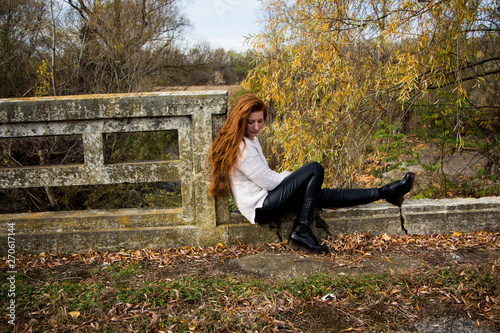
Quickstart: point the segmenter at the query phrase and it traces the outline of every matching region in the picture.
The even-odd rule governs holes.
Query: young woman
[[[292,172],[278,173],[269,169],[257,137],[267,118],[267,107],[261,99],[252,94],[246,94],[237,101],[217,135],[210,148],[208,157],[211,162],[211,182],[209,186],[209,194],[215,197],[232,196],[235,203],[242,214],[252,223],[268,223],[289,212],[297,212],[297,217],[290,235],[289,244],[292,249],[300,249],[314,253],[328,253],[328,246],[319,243],[309,226],[314,220],[314,212],[315,208],[345,207],[364,204],[383,199],[397,206],[401,206],[405,194],[411,190],[415,177],[414,173],[407,173],[403,179],[379,188],[363,189],[334,189],[322,188],[324,169],[318,162],[311,162]]]

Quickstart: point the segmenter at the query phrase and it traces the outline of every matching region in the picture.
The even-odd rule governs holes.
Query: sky
[[[251,33],[257,33],[259,30],[259,26],[256,22],[260,3],[258,0],[191,0],[184,10],[192,25],[190,36],[195,40],[200,41],[206,41],[214,48],[222,47],[226,50],[243,51],[252,47],[248,45],[244,45],[245,38],[242,36],[247,36]]]

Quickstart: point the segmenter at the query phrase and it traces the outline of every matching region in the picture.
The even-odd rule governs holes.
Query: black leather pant
[[[324,169],[318,162],[310,162],[300,168],[284,179],[280,185],[273,190],[269,192],[261,208],[256,208],[256,216],[255,220],[259,223],[269,223],[278,219],[285,214],[292,212],[298,212],[297,222],[300,224],[311,224],[315,208],[342,207],[346,207],[369,203],[379,199],[379,193],[378,189],[334,189],[322,188],[322,184],[324,179]]]

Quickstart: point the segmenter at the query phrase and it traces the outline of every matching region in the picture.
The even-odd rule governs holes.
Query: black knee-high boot
[[[315,206],[314,201],[310,200],[304,204],[303,210],[299,214],[292,231],[290,237],[289,244],[291,248],[295,250],[300,249],[312,253],[326,253],[329,251],[328,247],[324,244],[320,244],[316,237],[310,228],[310,226],[314,220],[314,212]]]
[[[390,203],[400,207],[404,200],[404,195],[411,190],[415,179],[415,174],[411,172],[408,172],[403,179],[391,183],[380,188],[358,189],[322,189],[319,195],[318,204],[318,208],[325,208],[336,207],[336,208],[360,205],[383,199]]]
[[[415,174],[412,172],[408,172],[402,180],[396,181],[384,186],[379,189],[379,193],[380,199],[384,199],[388,202],[401,208],[401,206],[404,200],[404,195],[409,192],[410,192],[413,186],[415,178]]]
[[[316,202],[320,194],[324,176],[324,169],[319,163],[310,163],[310,168],[314,171],[312,171],[306,187],[302,203],[302,206],[299,212],[290,236],[289,244],[292,249],[300,249],[307,252],[318,253],[324,253],[328,252],[328,246],[320,244],[310,228],[310,226],[314,221],[314,211],[316,207]]]

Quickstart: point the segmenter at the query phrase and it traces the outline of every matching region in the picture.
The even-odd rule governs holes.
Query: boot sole
[[[330,251],[328,249],[322,250],[318,250],[316,251],[309,248],[292,240],[290,240],[289,243],[289,248],[290,248],[295,251],[299,251],[298,250],[308,253],[313,254],[326,254]]]

